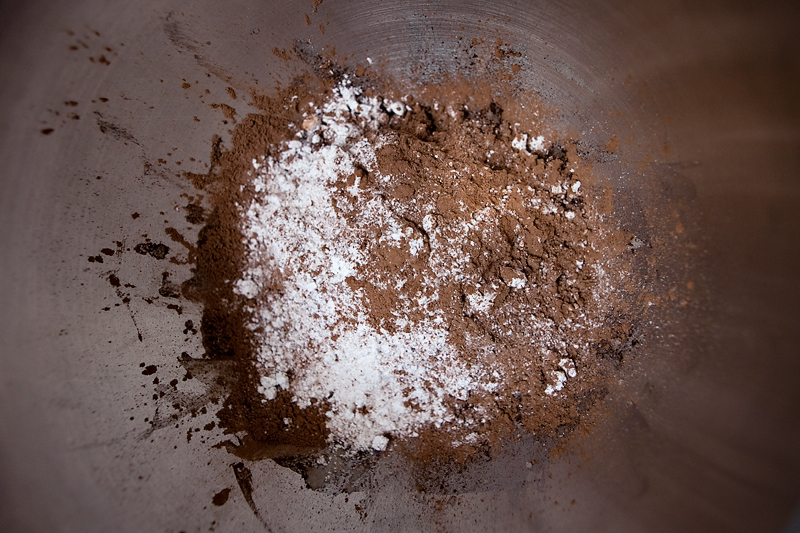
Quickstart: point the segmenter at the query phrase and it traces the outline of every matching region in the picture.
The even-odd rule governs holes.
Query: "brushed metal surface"
[[[788,522],[800,493],[800,353],[797,347],[800,208],[800,45],[797,3],[525,1],[342,1],[308,2],[167,0],[136,2],[81,0],[58,2],[0,2],[0,251],[0,425],[0,522],[4,531],[496,531],[778,531]],[[369,58],[396,76],[435,81],[444,73],[470,71],[464,40],[496,34],[522,52],[520,81],[560,112],[559,126],[601,146],[612,134],[621,139],[621,158],[600,166],[618,194],[620,218],[636,226],[637,210],[669,199],[690,206],[699,237],[692,260],[698,264],[697,283],[709,296],[702,313],[665,323],[663,334],[652,334],[609,406],[614,416],[543,465],[524,472],[520,455],[489,469],[470,472],[472,488],[453,495],[414,493],[387,477],[368,493],[331,495],[307,490],[299,476],[268,461],[246,464],[252,473],[254,514],[230,466],[239,460],[209,445],[224,439],[220,433],[198,433],[187,443],[187,430],[214,420],[213,414],[179,416],[154,433],[143,419],[155,417],[152,378],[181,378],[180,353],[202,354],[198,336],[179,334],[187,318],[199,323],[199,309],[183,301],[183,314],[141,299],[157,292],[165,270],[178,282],[190,275],[188,266],[155,261],[133,253],[105,257],[102,265],[86,260],[120,240],[127,249],[148,236],[186,254],[162,232],[167,224],[194,238],[176,205],[194,191],[176,172],[205,170],[213,134],[225,136],[231,125],[208,103],[230,103],[244,117],[247,90],[286,82],[293,72],[272,50],[291,49],[296,40],[309,40],[317,50],[334,48],[351,65]],[[123,304],[106,278],[112,271],[131,285],[132,301]],[[204,385],[197,379],[180,385],[181,394],[203,401]],[[227,504],[215,506],[211,498],[226,487],[232,489]],[[143,362],[160,366],[156,375],[142,375]],[[235,101],[224,91],[229,85],[240,93]]]

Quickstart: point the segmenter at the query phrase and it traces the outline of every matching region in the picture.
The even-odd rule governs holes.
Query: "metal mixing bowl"
[[[0,287],[3,347],[0,362],[0,522],[4,531],[455,531],[779,531],[788,526],[800,492],[800,355],[797,348],[800,205],[800,38],[797,2],[475,1],[345,1],[304,2],[175,0],[134,2],[83,0],[58,2],[0,2],[0,152],[2,161]],[[227,438],[217,429],[193,431],[214,421],[214,405],[203,412],[208,384],[200,367],[184,382],[180,353],[200,358],[203,346],[186,321],[199,324],[200,308],[165,296],[151,304],[142,299],[164,287],[163,271],[176,283],[190,276],[189,266],[126,252],[146,237],[169,244],[175,258],[189,253],[163,234],[172,225],[190,240],[197,237],[180,208],[195,191],[180,172],[205,172],[213,133],[225,137],[233,124],[209,103],[229,103],[244,117],[247,90],[288,82],[292,69],[279,56],[299,39],[336,53],[350,67],[370,57],[399,79],[470,70],[462,49],[465,38],[496,35],[522,53],[518,81],[559,112],[559,127],[598,147],[617,136],[620,156],[596,163],[615,193],[618,221],[637,231],[675,223],[647,216],[671,204],[687,228],[680,243],[701,301],[684,312],[655,315],[618,389],[605,400],[606,416],[589,431],[573,437],[560,453],[546,453],[532,466],[533,448],[510,450],[492,466],[466,472],[464,490],[422,494],[382,478],[368,490],[334,495],[308,489],[299,475],[270,461],[244,462],[253,490],[248,502],[233,465],[240,460],[211,445]],[[171,411],[155,390],[178,402],[197,402],[196,416]],[[108,283],[112,272],[123,286]],[[155,417],[161,429],[149,431]]]

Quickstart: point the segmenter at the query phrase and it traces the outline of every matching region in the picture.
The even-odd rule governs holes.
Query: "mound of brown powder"
[[[552,138],[533,110],[473,87],[428,87],[400,95],[379,86],[360,87],[343,77],[328,81],[303,80],[273,99],[258,99],[263,114],[249,115],[236,127],[230,151],[215,142],[210,173],[192,179],[212,193],[213,210],[198,241],[196,274],[183,291],[206,305],[201,329],[209,356],[236,361],[239,383],[219,417],[231,433],[246,432],[248,436],[234,452],[249,458],[272,457],[294,465],[326,448],[370,454],[384,449],[410,452],[421,461],[431,457],[465,461],[521,431],[548,436],[575,426],[606,388],[604,384],[620,360],[621,349],[633,338],[625,295],[617,288],[626,270],[628,237],[605,224],[589,166],[578,157],[575,140]]]

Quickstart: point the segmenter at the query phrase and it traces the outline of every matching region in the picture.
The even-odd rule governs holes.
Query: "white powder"
[[[547,143],[544,136],[530,137],[524,133],[517,136],[511,141],[511,145],[514,149],[528,153],[530,152],[537,153],[544,153],[546,150]]]
[[[527,146],[528,134],[523,134],[514,138],[511,143],[512,147],[517,150],[527,150]]]
[[[532,152],[536,152],[540,153],[545,151],[546,146],[546,142],[544,136],[538,136],[535,138],[531,138],[528,143],[528,149]]]

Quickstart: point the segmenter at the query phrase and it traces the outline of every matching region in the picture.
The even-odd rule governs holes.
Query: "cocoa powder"
[[[379,124],[362,130],[348,142],[365,141],[376,147],[376,166],[371,170],[360,166],[330,185],[331,202],[336,212],[359,237],[366,261],[344,281],[362,304],[370,327],[392,335],[434,316],[444,325],[460,364],[495,370],[497,387],[471,390],[466,397],[448,396],[443,403],[452,416],[448,424],[415,427],[415,436],[388,434],[390,449],[422,461],[469,461],[522,431],[551,438],[577,426],[594,403],[606,393],[606,382],[622,362],[622,354],[637,338],[632,300],[620,287],[628,264],[630,236],[605,225],[603,207],[609,203],[593,186],[592,168],[579,158],[576,139],[540,137],[548,128],[538,117],[540,106],[531,98],[524,103],[464,82],[415,88],[407,94],[389,90],[388,85],[375,80],[364,84],[362,95],[383,100]],[[236,125],[230,150],[214,139],[209,174],[188,176],[196,186],[210,192],[211,209],[197,244],[195,276],[183,286],[184,294],[205,304],[201,330],[208,357],[234,361],[237,382],[218,417],[228,433],[247,433],[245,439],[225,444],[231,452],[248,459],[271,458],[307,472],[308,459],[346,444],[332,435],[328,422],[334,405],[322,396],[299,406],[290,383],[308,364],[308,354],[296,354],[297,367],[287,387],[275,387],[275,399],[265,400],[262,380],[265,370],[258,358],[261,331],[252,327],[256,302],[276,301],[282,290],[280,275],[271,276],[256,298],[245,298],[234,286],[254,264],[244,231],[243,208],[260,200],[253,184],[253,160],[278,159],[289,141],[313,135],[309,111],[334,96],[345,75],[334,69],[332,78],[304,77],[272,98],[253,96],[262,113],[247,115]],[[387,229],[369,218],[363,198],[376,198],[402,227],[402,247],[382,239]],[[408,248],[411,238],[422,242],[415,254]],[[389,106],[401,102],[403,112],[392,112]],[[415,403],[406,396],[404,405],[412,410]]]

